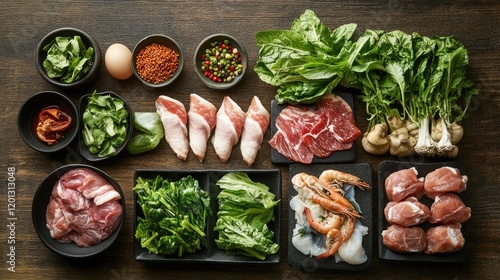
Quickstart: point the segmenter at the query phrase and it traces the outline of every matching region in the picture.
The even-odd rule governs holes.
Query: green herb
[[[133,154],[137,154],[145,152],[154,149],[160,142],[164,135],[164,130],[163,125],[159,116],[156,112],[134,112],[134,128],[141,132],[133,137],[131,139],[127,145],[127,149],[129,153]]]
[[[88,97],[88,104],[83,115],[83,121],[84,125],[82,133],[84,141],[91,153],[96,154],[100,157],[110,156],[116,154],[116,148],[122,145],[126,139],[127,135],[128,121],[128,112],[124,107],[124,103],[121,99],[110,96],[112,95],[97,94],[95,90],[92,95]]]
[[[58,78],[65,83],[72,83],[82,78],[91,68],[93,64],[94,50],[92,47],[86,48],[80,37],[76,35],[73,38],[69,37],[57,37],[42,49],[47,52],[46,58],[43,62],[43,66],[45,69],[49,78]]]
[[[218,196],[219,210],[217,214],[218,218],[214,230],[218,231],[220,237],[214,241],[219,248],[225,250],[230,254],[240,254],[264,260],[267,255],[276,253],[280,246],[272,241],[274,234],[268,227],[267,223],[274,220],[273,210],[280,200],[275,200],[275,195],[269,191],[269,188],[265,185],[251,180],[246,173],[234,172],[223,176],[216,184],[222,189]]]
[[[155,179],[138,178],[133,189],[138,198],[137,202],[141,208],[145,217],[137,217],[137,228],[135,234],[135,238],[140,241],[142,248],[146,248],[149,252],[164,255],[176,254],[181,257],[184,253],[192,253],[197,250],[201,249],[201,245],[207,246],[206,236],[204,232],[207,224],[207,218],[211,215],[210,200],[209,194],[199,187],[199,182],[191,176],[184,177],[177,181],[174,181],[157,176]]]

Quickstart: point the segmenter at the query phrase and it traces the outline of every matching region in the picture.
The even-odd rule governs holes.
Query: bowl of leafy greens
[[[37,68],[41,76],[49,83],[60,88],[69,90],[84,87],[94,80],[98,75],[100,71],[102,62],[101,50],[96,40],[86,32],[72,27],[63,27],[50,32],[38,43],[35,54]]]
[[[95,91],[91,94],[87,94],[81,97],[80,102],[80,110],[81,122],[79,134],[78,149],[80,154],[89,161],[99,161],[111,158],[116,156],[125,149],[132,136],[134,127],[133,113],[128,103],[116,93],[108,91],[99,93]]]

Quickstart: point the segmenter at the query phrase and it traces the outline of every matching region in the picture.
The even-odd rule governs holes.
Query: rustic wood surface
[[[0,279],[30,279],[39,278],[56,279],[267,279],[360,278],[387,279],[413,278],[430,279],[494,279],[500,269],[500,212],[499,208],[500,164],[499,140],[500,136],[500,2],[493,0],[427,1],[362,1],[150,1],[32,1],[3,1],[0,7],[0,86],[1,96],[0,117],[1,157],[0,218]],[[399,263],[386,262],[378,258],[377,239],[374,233],[373,268],[366,272],[307,271],[289,266],[287,257],[288,175],[287,166],[274,166],[271,162],[269,145],[265,142],[259,153],[254,169],[281,168],[283,179],[282,262],[277,266],[201,265],[149,265],[134,261],[132,253],[133,231],[133,176],[135,168],[182,169],[239,169],[247,167],[239,154],[239,148],[235,148],[228,163],[221,163],[210,144],[205,162],[199,163],[191,152],[186,162],[178,161],[164,140],[154,152],[135,156],[125,154],[116,161],[94,164],[110,174],[120,183],[125,193],[127,206],[126,221],[120,237],[110,249],[98,257],[86,260],[72,260],[61,257],[48,250],[38,238],[31,220],[32,197],[39,183],[54,169],[67,163],[87,163],[73,150],[58,156],[41,154],[29,148],[21,139],[15,126],[18,108],[30,95],[43,90],[63,91],[51,86],[39,76],[34,64],[34,50],[39,40],[48,32],[59,27],[70,26],[87,31],[98,41],[103,52],[113,43],[122,43],[132,49],[138,41],[149,34],[162,33],[175,38],[183,49],[186,60],[182,76],[172,85],[162,90],[149,90],[134,78],[125,81],[113,80],[104,67],[95,82],[80,91],[65,93],[76,102],[82,94],[94,91],[113,91],[123,96],[135,111],[154,111],[154,102],[158,95],[165,94],[177,99],[187,105],[189,93],[197,93],[219,106],[224,95],[229,95],[243,108],[247,108],[253,95],[259,96],[268,109],[277,89],[260,81],[252,69],[259,55],[254,33],[269,29],[290,29],[291,22],[306,10],[311,8],[326,25],[333,29],[342,24],[356,22],[360,31],[367,29],[400,30],[427,35],[453,35],[468,48],[470,55],[470,76],[481,92],[473,99],[467,118],[462,122],[466,134],[459,144],[460,152],[456,160],[465,163],[470,179],[466,202],[472,209],[472,217],[467,223],[468,260],[463,264]],[[243,81],[233,89],[222,92],[206,88],[195,75],[192,58],[198,42],[208,35],[219,32],[228,33],[240,39],[248,50],[250,67]],[[15,168],[16,197],[15,258],[15,272],[10,272],[8,239],[11,234],[7,226],[7,185],[9,168]],[[422,158],[399,159],[388,156],[372,156],[364,152],[359,138],[356,142],[356,162],[371,163],[375,181],[380,162],[389,159],[423,162]],[[367,126],[363,103],[356,101],[356,120],[363,131]],[[374,190],[373,211],[376,226],[377,196]],[[268,131],[264,141],[271,139]]]

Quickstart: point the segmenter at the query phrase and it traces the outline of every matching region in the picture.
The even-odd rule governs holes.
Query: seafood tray
[[[298,173],[304,172],[312,175],[319,176],[324,170],[333,169],[354,175],[362,179],[369,184],[371,188],[364,190],[354,186],[356,202],[359,204],[363,218],[359,219],[362,224],[368,228],[368,233],[362,237],[362,245],[368,258],[366,262],[358,265],[352,265],[345,262],[341,262],[337,263],[334,256],[320,260],[303,254],[292,244],[293,230],[297,222],[295,216],[295,211],[289,210],[288,222],[288,259],[291,266],[311,272],[318,269],[350,271],[364,271],[370,269],[373,264],[373,236],[374,232],[372,218],[372,195],[373,191],[372,178],[372,170],[369,163],[357,163],[353,164],[317,164],[311,165],[293,164],[289,166],[289,186],[288,201],[297,194],[291,183],[291,178]]]

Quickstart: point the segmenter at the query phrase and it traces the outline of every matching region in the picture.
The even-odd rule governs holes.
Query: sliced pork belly
[[[46,212],[46,225],[49,230],[52,237],[60,242],[66,243],[73,242],[82,247],[88,247],[97,244],[106,239],[118,228],[123,212],[119,193],[100,175],[86,168],[76,168],[64,173],[56,183],[52,192]]]
[[[229,97],[225,96],[221,106],[217,114],[217,122],[212,142],[216,153],[222,162],[227,162],[231,154],[233,146],[237,144],[242,132],[246,115],[244,111]]]
[[[90,200],[98,206],[110,201],[121,199],[120,195],[110,183],[100,175],[89,169],[85,168],[76,168],[66,172],[65,175],[60,178],[59,183],[60,185],[57,190],[65,193],[59,196],[64,197],[69,194],[76,195],[75,190],[83,195],[86,199]],[[78,204],[81,204],[82,197],[78,196]]]
[[[262,104],[257,96],[254,96],[247,112],[243,129],[241,137],[240,149],[242,154],[243,159],[249,166],[253,165],[255,159],[263,141],[264,135],[268,128],[270,120],[270,114]]]
[[[398,225],[392,225],[382,232],[382,238],[383,244],[391,250],[398,252],[419,252],[423,251],[426,247],[426,233],[422,228],[418,227],[406,227]]]
[[[403,169],[392,173],[386,178],[385,183],[385,189],[387,197],[390,201],[401,201],[408,197],[413,196],[419,199],[423,196],[424,192],[424,177],[418,178],[417,179],[418,171],[414,167],[407,169]]]
[[[448,225],[443,225],[429,228],[426,233],[427,245],[425,251],[426,254],[441,253],[447,253],[454,252],[458,251],[464,247],[465,240],[461,231],[461,224],[446,224]]]
[[[412,226],[417,225],[424,222],[428,220],[430,216],[430,212],[429,208],[425,205],[421,203],[415,197],[411,197],[401,202],[389,202],[384,209],[384,213],[387,221],[392,224],[397,224],[403,226]]]
[[[189,145],[193,152],[200,162],[203,162],[206,152],[208,140],[212,132],[216,125],[216,115],[217,109],[213,104],[196,94],[190,94],[190,108],[188,113],[189,125]]]
[[[452,192],[456,193],[460,193],[466,189],[467,185],[468,177],[465,175],[462,176],[457,168],[449,167],[441,167],[427,174],[424,181],[424,187],[425,195],[433,199],[437,195],[441,193]]]
[[[471,209],[465,205],[462,201],[456,194],[452,193],[446,193],[437,195],[430,209],[431,216],[430,218],[430,222],[435,224],[436,223],[446,224],[451,223],[462,223],[469,219],[471,215]]]
[[[179,159],[186,160],[189,152],[189,148],[187,124],[188,116],[184,105],[179,101],[161,94],[156,100],[155,105],[164,127],[166,141]]]
[[[269,142],[270,146],[288,159],[301,163],[308,164],[312,162],[314,155],[313,153],[301,139],[302,135],[309,131],[313,125],[317,122],[317,116],[313,110],[307,107],[299,106],[287,106],[278,116],[275,121],[276,126],[278,130]]]

